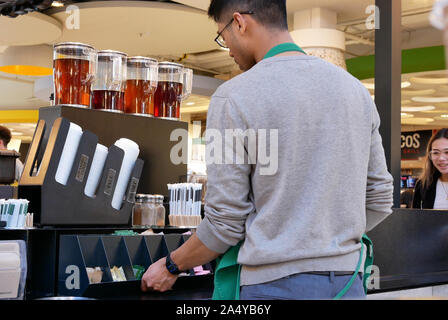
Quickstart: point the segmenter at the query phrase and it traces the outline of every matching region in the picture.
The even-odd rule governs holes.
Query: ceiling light
[[[435,109],[435,106],[402,106],[401,110],[407,112],[419,112],[433,110]]]
[[[411,118],[415,116],[413,114],[405,113],[401,113],[401,118]]]
[[[448,101],[448,97],[423,97],[417,96],[419,97],[414,97],[410,99],[414,102],[425,103],[447,103]]]
[[[443,85],[448,84],[448,78],[444,76],[442,77],[428,78],[422,77],[414,77],[409,80],[413,83],[422,84],[440,85]]]
[[[439,116],[442,118],[448,118],[448,114],[443,114]]]
[[[401,83],[401,88],[407,88],[407,87],[411,86],[411,83],[409,81],[405,81]]]
[[[418,96],[431,95],[435,93],[437,91],[434,89],[428,89],[424,90],[402,90],[401,93],[402,95],[411,96]]]
[[[21,123],[19,124],[21,127],[34,128],[35,128],[37,124],[33,123]]]
[[[22,132],[18,132],[12,131],[11,134],[13,136],[21,136],[24,134]]]
[[[370,90],[374,90],[375,88],[375,84],[373,83],[363,83],[363,84],[366,88]],[[401,88],[406,88],[412,85],[411,84],[409,81],[403,81],[405,82],[401,82]]]
[[[64,5],[65,4],[59,1],[53,1],[51,5],[53,7],[63,7]]]
[[[363,84],[366,88],[370,90],[374,90],[375,88],[375,84],[373,83],[363,83]]]
[[[188,106],[196,105],[195,104],[195,102],[189,102],[185,104]]]
[[[447,112],[447,110],[428,110],[430,111],[425,111],[425,113],[436,114],[442,114]]]
[[[434,122],[434,119],[430,118],[404,118],[400,121],[403,123],[408,124],[428,124],[426,123]]]

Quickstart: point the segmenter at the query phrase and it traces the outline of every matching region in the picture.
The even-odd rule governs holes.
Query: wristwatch
[[[180,274],[181,272],[178,267],[173,261],[170,256],[170,253],[168,253],[168,255],[166,257],[166,267],[167,269],[171,274],[176,275]]]

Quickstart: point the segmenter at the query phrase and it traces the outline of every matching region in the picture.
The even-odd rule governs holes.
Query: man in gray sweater
[[[212,97],[207,118],[207,169],[208,179],[204,219],[193,236],[181,247],[151,266],[142,279],[142,290],[166,291],[174,284],[179,270],[186,270],[214,259],[243,240],[238,256],[238,262],[241,266],[241,299],[332,299],[350,279],[360,259],[361,237],[391,214],[393,185],[392,176],[388,173],[379,130],[380,118],[369,93],[358,80],[342,69],[318,58],[305,55],[293,42],[287,29],[285,0],[212,0],[208,14],[217,21],[219,33],[216,42],[230,49],[230,54],[245,72],[220,86]],[[364,298],[361,276],[357,276],[345,298]]]

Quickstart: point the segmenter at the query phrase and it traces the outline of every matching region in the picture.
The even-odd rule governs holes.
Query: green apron
[[[242,241],[235,246],[231,248],[223,255],[217,259],[217,265],[214,278],[214,290],[212,298],[214,300],[239,300],[240,292],[240,279],[241,265],[237,263],[238,254]],[[364,252],[364,244],[367,249],[366,259],[364,265],[363,282],[364,291],[367,293],[367,287],[371,271],[370,267],[373,263],[373,246],[371,240],[364,234],[362,237],[361,250],[360,257],[355,272],[347,284],[333,299],[336,300],[341,299],[351,287],[359,272]]]
[[[217,259],[217,265],[214,277],[214,290],[212,298],[214,300],[239,300],[240,294],[240,278],[241,266],[237,262],[238,253],[243,241],[241,241],[236,246],[232,247]],[[364,234],[361,242],[367,246],[367,252],[364,270],[363,283],[364,289],[367,293],[367,282],[370,275],[370,267],[373,263],[373,248],[371,240]],[[277,55],[284,52],[294,51],[298,51],[306,54],[300,47],[293,43],[283,43],[270,49],[263,59],[266,59]],[[349,290],[359,271],[362,261],[364,251],[364,247],[362,244],[361,249],[360,258],[355,272],[350,280],[347,284],[338,294],[334,299],[339,299]]]

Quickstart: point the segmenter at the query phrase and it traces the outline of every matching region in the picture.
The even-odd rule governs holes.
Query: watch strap
[[[178,267],[173,261],[170,256],[170,253],[168,253],[168,255],[166,257],[166,267],[167,269],[171,274],[176,275],[180,274],[181,272]]]

